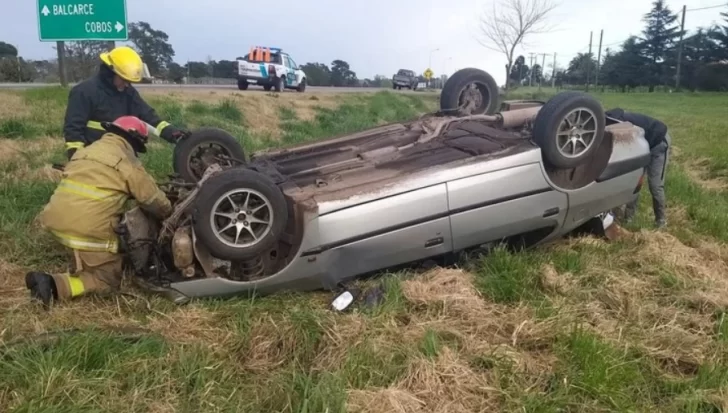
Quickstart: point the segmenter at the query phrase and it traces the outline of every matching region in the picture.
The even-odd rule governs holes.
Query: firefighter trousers
[[[53,275],[60,302],[88,294],[104,294],[119,290],[121,284],[123,259],[123,255],[106,252],[95,252],[72,250],[75,260],[75,273]]]

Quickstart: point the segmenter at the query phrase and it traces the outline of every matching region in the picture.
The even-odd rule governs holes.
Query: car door
[[[566,194],[553,189],[544,178],[540,163],[534,162],[479,174],[448,182],[447,187],[454,250],[459,250],[502,239],[508,237],[532,233],[545,237],[553,233],[563,224],[568,208],[568,199]]]
[[[302,75],[303,74],[299,73],[299,68],[294,60],[289,56],[290,67],[293,78],[294,84],[296,87],[302,80]]]
[[[452,250],[450,224],[448,213],[446,184],[442,183],[368,202],[336,211],[320,215],[318,219],[319,240],[321,244],[316,250],[328,253],[330,268],[335,268],[338,276],[343,278],[378,270],[446,253]]]
[[[286,82],[288,86],[293,86],[294,88],[297,84],[295,72],[292,67],[293,63],[289,55],[284,55],[284,65],[286,68]]]

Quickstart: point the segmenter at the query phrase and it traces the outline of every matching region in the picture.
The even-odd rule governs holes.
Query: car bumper
[[[242,76],[238,75],[238,81],[244,81],[249,84],[254,85],[272,85],[274,81],[270,78],[265,78],[249,76]]]

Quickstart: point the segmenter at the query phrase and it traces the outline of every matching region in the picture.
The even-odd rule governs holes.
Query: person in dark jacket
[[[666,226],[666,205],[664,187],[669,150],[671,142],[667,126],[663,122],[643,114],[626,111],[620,108],[615,108],[605,112],[607,117],[628,122],[643,129],[645,137],[650,147],[651,159],[645,170],[648,180],[648,185],[652,196],[655,221],[658,228]],[[634,217],[639,199],[639,193],[637,198],[625,207],[625,221],[629,222]]]
[[[144,65],[139,55],[130,47],[122,46],[100,55],[101,62],[98,73],[94,76],[76,85],[70,90],[66,112],[63,132],[66,145],[66,151],[69,161],[77,149],[84,147],[101,138],[106,132],[101,126],[101,122],[111,122],[123,116],[135,116],[155,128],[158,136],[171,143],[175,143],[187,134],[186,132],[176,128],[160,118],[154,109],[145,102],[138,92],[131,84],[141,82]]]

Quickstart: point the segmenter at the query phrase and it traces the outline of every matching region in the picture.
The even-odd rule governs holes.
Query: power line
[[[684,11],[696,11],[710,9],[718,8],[723,7],[727,7],[728,5],[728,3],[725,3],[717,5],[702,7],[701,8],[687,9]]]

